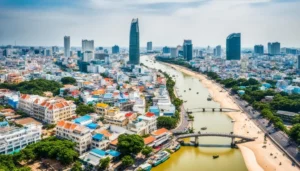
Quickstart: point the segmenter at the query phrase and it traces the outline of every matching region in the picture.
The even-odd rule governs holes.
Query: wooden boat
[[[213,159],[215,159],[219,158],[219,155],[213,155]]]

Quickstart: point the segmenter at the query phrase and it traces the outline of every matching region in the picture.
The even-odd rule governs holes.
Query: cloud
[[[195,46],[201,46],[205,47],[208,45],[214,46],[220,44],[224,47],[226,38],[232,32],[242,32],[242,43],[243,47],[251,47],[255,44],[267,44],[268,41],[281,41],[283,46],[300,46],[299,38],[300,34],[299,30],[300,26],[299,20],[300,12],[297,7],[300,5],[300,1],[290,0],[284,2],[280,0],[207,0],[200,1],[190,0],[79,0],[75,1],[67,0],[26,0],[26,4],[19,4],[25,2],[25,0],[12,1],[8,0],[0,0],[0,22],[3,23],[0,28],[0,44],[12,44],[16,40],[18,44],[39,46],[40,45],[52,46],[53,45],[63,45],[63,35],[71,35],[71,46],[81,46],[81,39],[94,39],[96,46],[110,46],[117,44],[124,47],[128,47],[130,22],[132,18],[139,18],[140,26],[140,38],[141,46],[145,46],[147,41],[153,41],[154,46],[175,46],[182,43],[183,39],[192,39]]]

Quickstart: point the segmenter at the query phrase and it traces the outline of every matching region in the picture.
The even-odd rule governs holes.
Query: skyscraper
[[[165,47],[164,46],[162,50],[164,54],[170,53],[170,48],[166,46]]]
[[[150,41],[151,42],[147,42],[147,49],[148,53],[150,51],[152,51],[152,42]]]
[[[116,45],[112,47],[112,54],[118,54],[119,52],[119,46]]]
[[[262,45],[255,45],[254,48],[254,54],[261,55],[265,54],[264,53],[264,46]]]
[[[178,57],[178,48],[174,47],[176,48],[170,48],[170,57],[174,58],[177,57]]]
[[[70,36],[64,36],[64,56],[66,57],[70,57]]]
[[[85,62],[89,62],[94,59],[94,40],[82,40],[82,49],[83,59]]]
[[[240,60],[241,58],[241,34],[239,33],[232,33],[234,34],[230,34],[227,38],[226,43],[226,59],[229,60]]]
[[[214,56],[219,57],[221,57],[222,49],[221,50],[221,45],[217,45],[219,46],[216,46],[214,53]]]
[[[132,19],[130,31],[129,51],[129,63],[132,64],[136,65],[140,63],[140,51],[139,34],[139,28],[138,19]]]
[[[278,42],[272,42],[274,43],[269,42],[268,45],[268,53],[272,55],[276,55],[280,54],[280,43]]]
[[[193,54],[193,47],[192,40],[184,40],[183,47],[183,53],[184,59],[186,59],[188,61],[192,60]]]
[[[297,69],[300,70],[300,55],[298,55],[297,62]]]

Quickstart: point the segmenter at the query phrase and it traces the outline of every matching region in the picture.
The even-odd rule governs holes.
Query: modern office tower
[[[165,47],[164,46],[162,50],[164,54],[170,53],[170,48],[166,46]]]
[[[140,50],[139,33],[139,28],[138,19],[132,19],[130,31],[129,51],[129,64],[138,65],[140,62]]]
[[[264,46],[262,45],[255,45],[254,48],[254,54],[261,55],[265,54],[264,53]]]
[[[152,42],[150,41],[151,42],[147,42],[147,49],[148,53],[150,51],[152,51]]]
[[[199,57],[203,57],[203,51],[200,50],[199,53]]]
[[[83,59],[85,62],[89,62],[94,59],[94,41],[92,40],[82,40],[82,49]]]
[[[241,58],[241,34],[239,33],[232,33],[234,34],[230,34],[227,38],[226,43],[226,60],[240,60]]]
[[[298,55],[297,62],[297,69],[300,70],[300,55]]]
[[[176,48],[170,48],[170,56],[171,58],[175,58],[178,57],[178,48],[174,47]]]
[[[271,51],[272,47],[272,43],[269,42],[268,45],[268,54],[272,54]]]
[[[64,36],[64,56],[66,57],[70,57],[70,36]]]
[[[59,51],[59,47],[57,46],[52,46],[52,53],[58,53]]]
[[[112,54],[118,54],[119,52],[119,46],[116,45],[112,47]]]
[[[183,47],[183,53],[184,59],[186,59],[188,61],[192,60],[193,54],[193,47],[192,40],[184,40]]]
[[[272,42],[274,43],[269,42],[268,45],[268,53],[272,55],[276,55],[280,54],[280,43],[278,42]]]
[[[214,56],[217,57],[221,57],[221,54],[222,50],[220,45],[216,46],[216,48],[214,50]]]

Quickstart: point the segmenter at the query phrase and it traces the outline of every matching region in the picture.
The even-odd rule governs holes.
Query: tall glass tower
[[[64,56],[66,57],[70,57],[70,36],[64,36]]]
[[[234,34],[230,34],[227,38],[226,45],[226,59],[229,60],[240,60],[241,58],[241,34],[239,33],[232,33]]]
[[[138,19],[132,19],[130,31],[129,51],[129,64],[133,64],[136,65],[140,63],[140,51],[139,34],[139,28]]]

